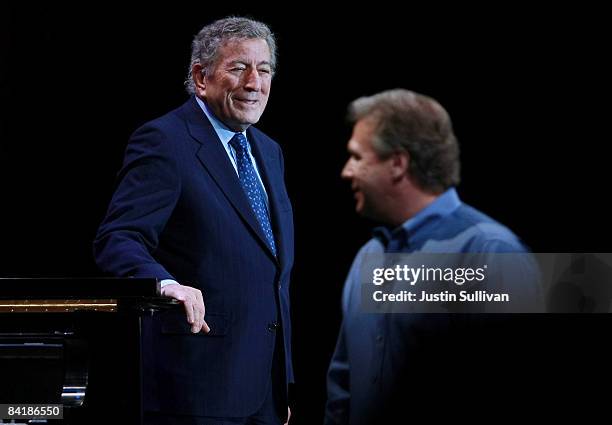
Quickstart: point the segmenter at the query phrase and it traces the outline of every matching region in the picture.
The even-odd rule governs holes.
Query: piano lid
[[[148,298],[160,296],[160,285],[157,279],[153,278],[0,278],[0,300],[16,300],[23,299],[34,300],[73,299],[82,300],[103,299]]]
[[[46,299],[40,300],[25,299],[17,300],[4,300],[0,299],[0,313],[67,313],[79,311],[117,312],[117,299],[62,299],[50,300]]]

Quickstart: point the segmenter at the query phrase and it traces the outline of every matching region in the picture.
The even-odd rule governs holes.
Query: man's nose
[[[260,74],[255,68],[246,74],[246,79],[244,87],[249,90],[254,91],[261,91],[262,79]]]
[[[346,180],[348,180],[352,178],[353,176],[353,171],[350,162],[352,161],[349,159],[344,166],[341,172],[341,177]]]

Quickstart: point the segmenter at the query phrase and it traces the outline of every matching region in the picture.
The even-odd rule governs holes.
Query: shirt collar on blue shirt
[[[230,129],[223,123],[219,120],[209,108],[205,102],[196,96],[195,98],[198,104],[211,123],[217,134],[219,138],[223,144],[226,150],[228,150],[228,146],[230,141],[236,132]],[[246,130],[241,133],[248,139],[246,135]]]
[[[461,205],[461,201],[454,187],[451,187],[439,196],[430,204],[415,215],[402,224],[402,226],[409,234],[413,233],[422,225],[431,218],[437,216],[442,217],[452,213],[454,211]]]
[[[385,245],[393,238],[394,234],[398,232],[399,227],[403,228],[404,238],[414,234],[417,230],[431,219],[435,217],[442,217],[450,214],[458,208],[462,203],[454,187],[451,187],[439,196],[430,204],[415,215],[406,221],[400,226],[392,230],[386,227],[379,227],[374,229],[373,233],[376,238],[381,240]]]

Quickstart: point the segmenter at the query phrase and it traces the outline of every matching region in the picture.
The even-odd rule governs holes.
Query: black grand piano
[[[159,284],[156,279],[79,278],[61,279],[40,279],[11,278],[0,280],[0,404],[63,404],[63,424],[96,424],[109,423],[140,424],[142,415],[141,400],[142,389],[141,364],[141,329],[143,317],[161,309],[178,308],[176,302],[159,296]],[[46,423],[44,419],[30,423]],[[57,419],[48,423],[58,423]]]

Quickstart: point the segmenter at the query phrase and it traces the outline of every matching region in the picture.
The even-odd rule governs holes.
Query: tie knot
[[[229,143],[236,151],[236,152],[247,151],[248,151],[248,143],[245,136],[241,133],[235,133],[235,134],[232,138]]]

